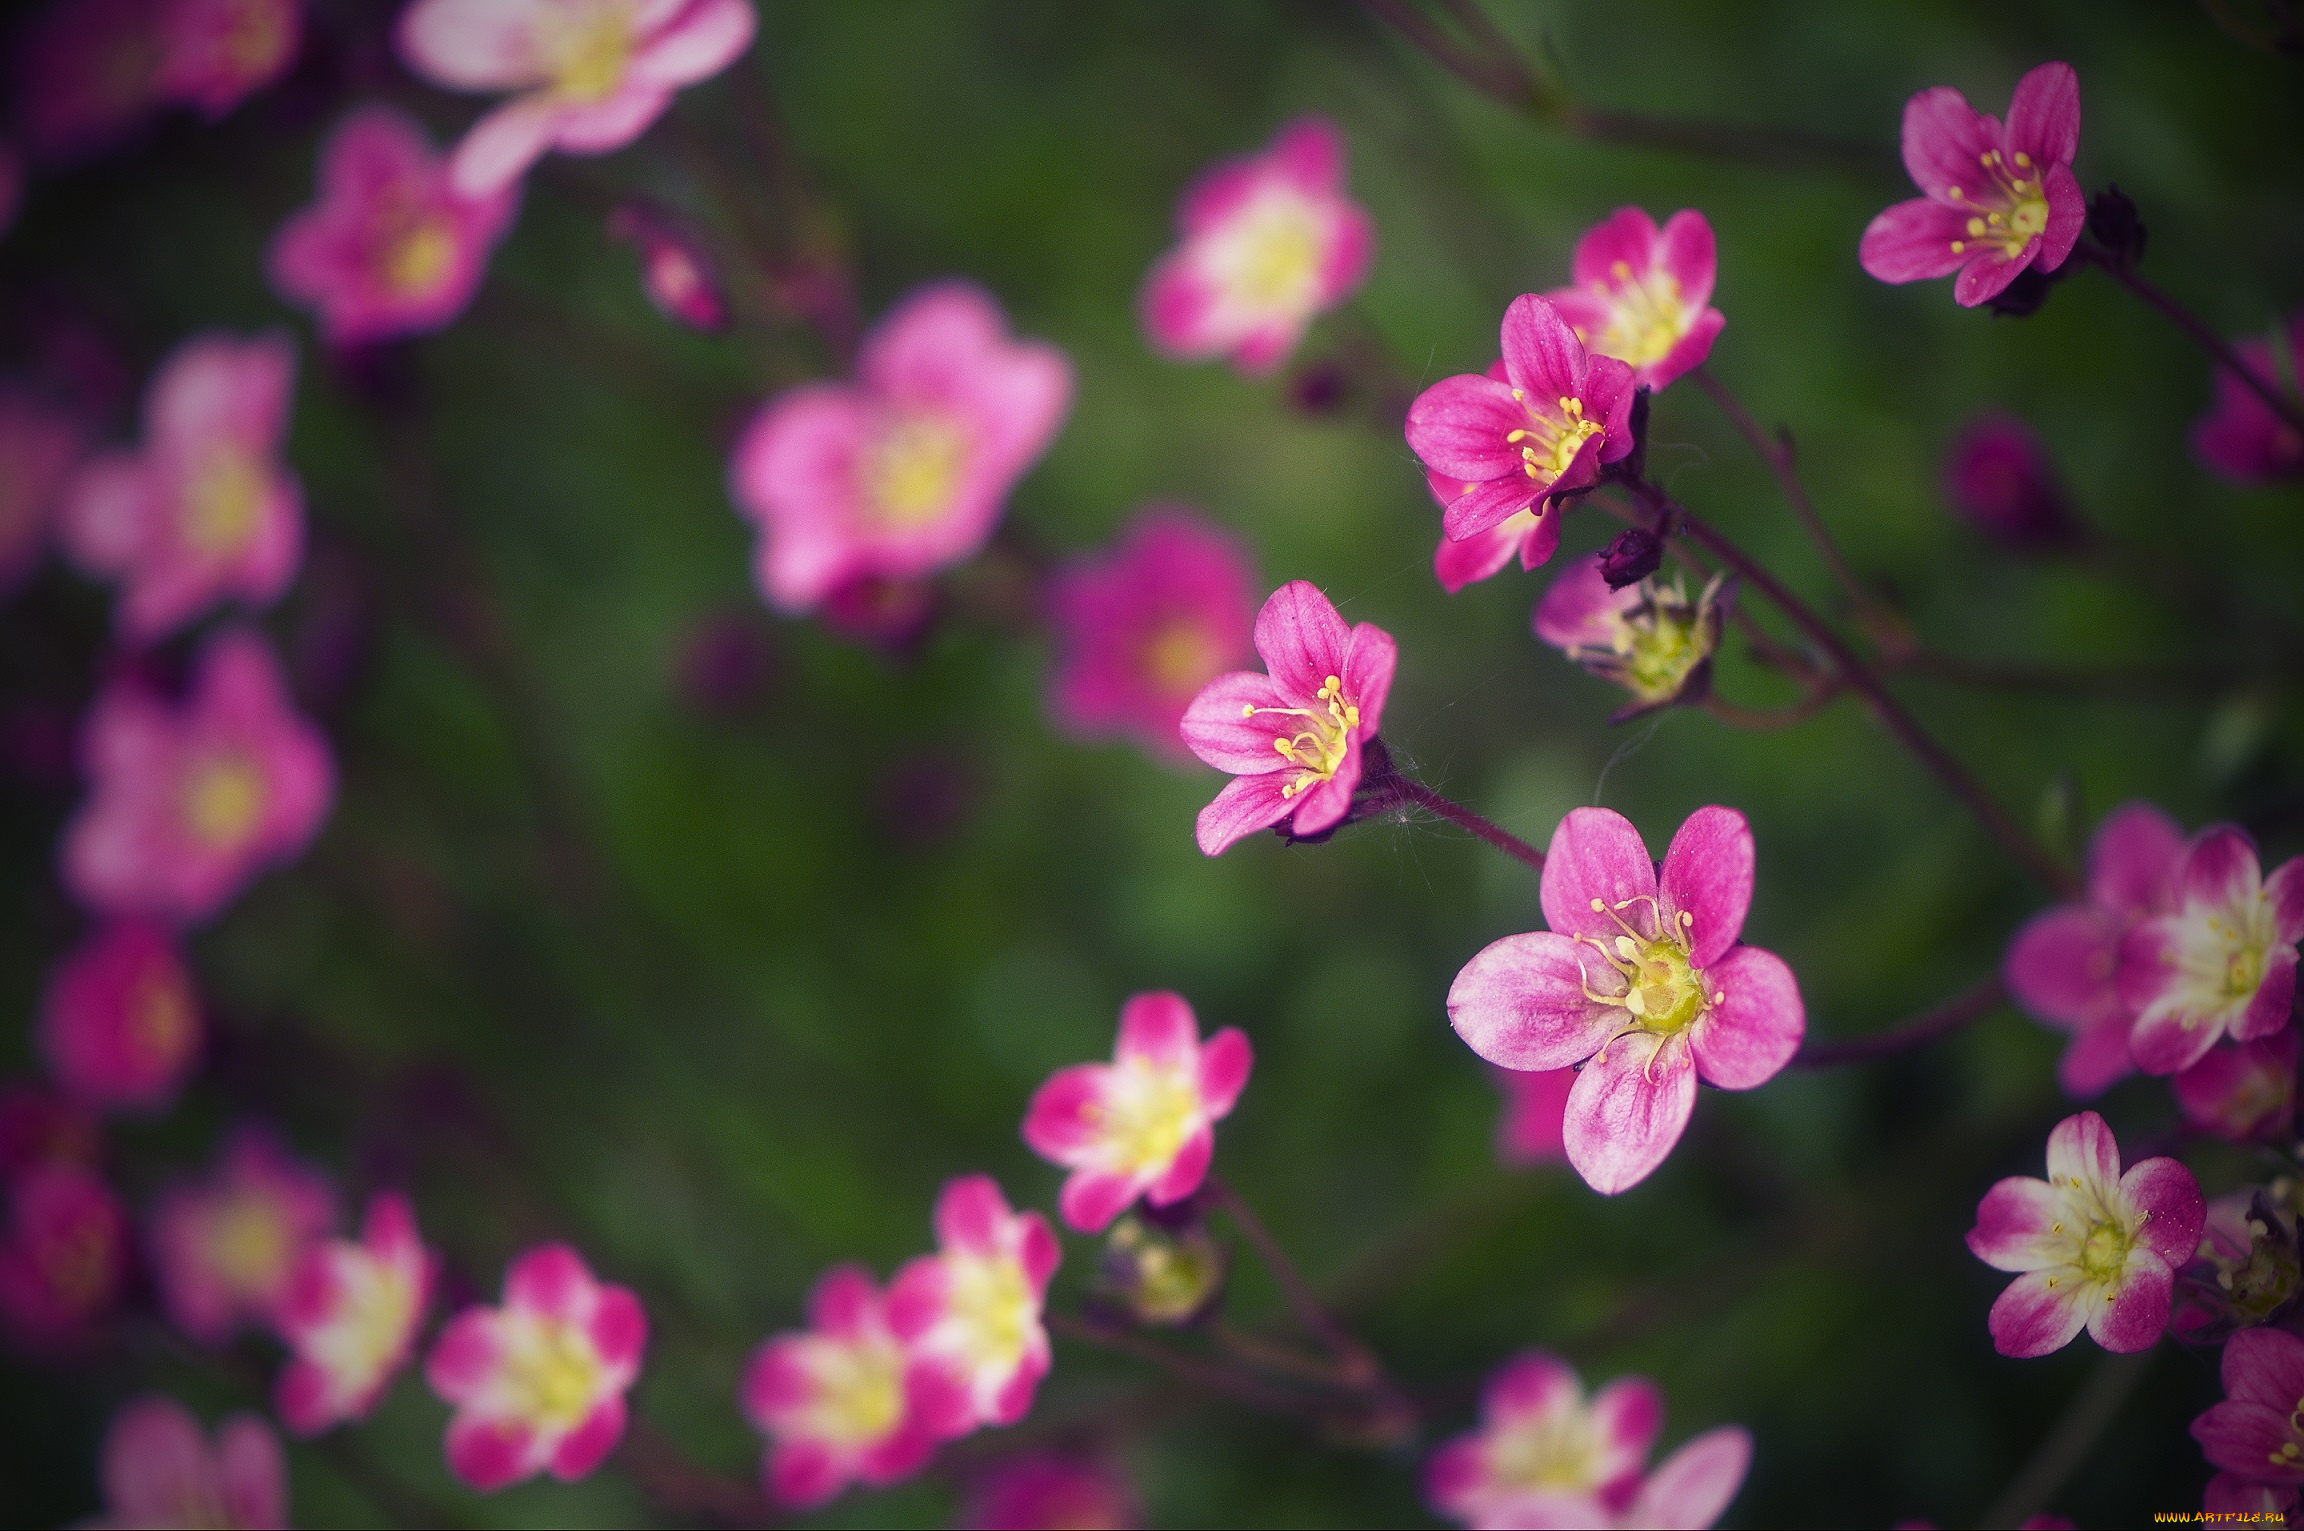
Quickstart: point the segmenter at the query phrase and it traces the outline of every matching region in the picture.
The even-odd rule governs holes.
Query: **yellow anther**
[[[1984,234],[1986,228],[1985,220],[1979,217],[1971,217],[1967,220],[1966,227],[1967,233],[1973,236]]]
[[[1516,429],[1508,433],[1506,440],[1508,444],[1517,443],[1532,434],[1524,429]]]
[[[1512,390],[1512,397],[1519,402],[1525,402],[1525,392],[1517,387]]]
[[[1241,711],[1241,715],[1244,720],[1252,718],[1255,715],[1256,709],[1252,704],[1244,704]]]
[[[1591,900],[1590,907],[1593,912],[1605,912],[1607,907],[1605,901],[1596,897]]]
[[[1955,254],[1960,254],[1964,252],[1965,245],[1963,241],[1955,240],[1950,243],[1950,251]]]
[[[1610,265],[1611,274],[1620,281],[1629,278],[1631,274],[1631,268],[1628,262],[1621,260],[1617,260]]]
[[[2019,151],[2014,157],[2015,162],[2018,166],[2028,168],[2033,162],[2027,153]]]
[[[1964,192],[1961,187],[1954,185],[1948,189],[1947,195],[1951,200],[1958,201],[1964,199]]]

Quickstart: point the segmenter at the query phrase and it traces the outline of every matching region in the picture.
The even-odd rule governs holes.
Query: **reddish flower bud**
[[[626,204],[613,212],[606,227],[610,236],[633,245],[640,257],[643,288],[652,303],[667,319],[703,334],[722,334],[730,325],[730,311],[722,288],[702,243],[664,217],[639,204]]]
[[[1945,493],[1955,512],[1978,530],[2004,545],[2022,551],[2041,551],[2072,546],[2084,539],[2084,531],[2072,510],[2040,440],[2022,421],[2002,413],[1977,417],[1965,427],[1948,452],[1945,467]]]

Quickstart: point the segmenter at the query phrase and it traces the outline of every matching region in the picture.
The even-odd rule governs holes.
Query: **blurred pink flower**
[[[1663,1399],[1652,1383],[1638,1377],[1618,1378],[1586,1400],[1578,1374],[1563,1361],[1540,1350],[1516,1356],[1491,1377],[1483,1394],[1481,1427],[1438,1448],[1424,1469],[1427,1496],[1436,1512],[1476,1527],[1676,1527],[1699,1531],[1714,1524],[1738,1491],[1749,1467],[1752,1438],[1739,1426],[1723,1426],[1690,1440],[1650,1473],[1645,1464],[1663,1424]]]
[[[1264,153],[1218,162],[1192,183],[1178,204],[1177,223],[1182,242],[1158,261],[1148,275],[1139,302],[1143,327],[1154,348],[1180,360],[1229,355],[1243,374],[1269,373],[1291,354],[1313,317],[1342,303],[1365,279],[1374,257],[1375,230],[1366,211],[1346,195],[1345,147],[1340,131],[1326,118],[1311,116],[1287,124]]]
[[[2175,1271],[2191,1260],[2199,1244],[2207,1210],[2196,1179],[2172,1158],[2148,1158],[2122,1173],[2119,1149],[2110,1128],[2095,1112],[2082,1112],[2060,1122],[2047,1139],[2047,1180],[2011,1176],[1996,1183],[1981,1201],[1966,1244],[1977,1257],[1996,1269],[2020,1274],[1991,1308],[1988,1324],[1995,1347],[2003,1355],[2024,1358],[2046,1355],[2067,1345],[2084,1328],[2107,1351],[2132,1352],[2149,1348],[2169,1326]]]
[[[321,150],[317,202],[293,215],[274,236],[267,259],[273,285],[285,298],[315,308],[324,337],[333,345],[350,345],[443,327],[467,307],[482,280],[490,251],[506,230],[518,204],[516,188],[472,199],[456,194],[421,125],[393,107],[371,104],[357,109],[336,127]]]
[[[1497,1126],[1495,1149],[1498,1160],[1508,1166],[1521,1167],[1566,1161],[1565,1120],[1568,1100],[1578,1072],[1571,1068],[1525,1071],[1501,1068],[1492,1069],[1504,1102]]]
[[[885,315],[861,344],[855,383],[809,383],[772,397],[753,418],[737,445],[731,466],[731,494],[763,534],[756,575],[770,604],[786,613],[807,613],[843,587],[871,578],[901,580],[927,574],[973,554],[989,537],[1015,484],[1048,447],[1069,408],[1073,372],[1063,353],[1047,343],[1011,340],[1004,314],[990,295],[970,284],[946,281],[917,290]]]
[[[2086,898],[2037,913],[2015,934],[2003,962],[2003,979],[2018,1005],[2037,1019],[2073,1034],[2057,1071],[2067,1095],[2092,1098],[2134,1069],[2128,1042],[2136,1013],[2121,997],[2117,981],[2121,941],[2131,928],[2170,907],[2169,876],[2184,847],[2179,826],[2150,804],[2126,803],[2102,820],[2089,845]]]
[[[629,203],[615,209],[607,224],[609,235],[633,244],[640,258],[642,286],[651,303],[669,320],[700,333],[720,334],[731,325],[728,301],[703,245],[688,232],[640,204]]]
[[[2264,1483],[2231,1473],[2218,1473],[2204,1488],[2202,1509],[2219,1517],[2222,1524],[2278,1526],[2285,1525],[2298,1504],[2299,1496],[2296,1486]]]
[[[336,1195],[326,1175],[293,1157],[270,1131],[247,1125],[232,1132],[210,1173],[201,1181],[175,1180],[161,1190],[148,1215],[147,1243],[163,1309],[185,1334],[203,1345],[222,1345],[240,1324],[274,1325],[307,1249],[331,1234],[339,1221]]]
[[[63,1159],[36,1162],[9,1177],[7,1234],[0,1244],[0,1321],[16,1345],[39,1353],[70,1349],[117,1301],[127,1274],[128,1230],[126,1214],[113,1190],[91,1166]]]
[[[1213,1155],[1213,1124],[1230,1113],[1248,1079],[1253,1059],[1248,1038],[1236,1028],[1224,1028],[1202,1043],[1193,1009],[1181,996],[1168,991],[1132,995],[1122,1007],[1114,1063],[1073,1065],[1056,1071],[1033,1095],[1022,1127],[1023,1137],[1036,1154],[1071,1171],[1059,1196],[1063,1220],[1078,1232],[1099,1233],[1142,1196],[1155,1206],[1169,1206],[1200,1189]]]
[[[333,1239],[306,1247],[275,1315],[278,1331],[292,1353],[275,1382],[275,1403],[286,1427],[297,1436],[315,1435],[338,1423],[359,1421],[371,1413],[409,1357],[428,1307],[438,1262],[422,1243],[410,1203],[404,1195],[384,1192],[369,1199],[359,1240]]]
[[[202,1048],[203,1029],[197,992],[173,937],[164,929],[140,920],[122,920],[98,928],[52,971],[42,1006],[39,1041],[54,1076],[65,1090],[99,1108],[151,1110],[171,1103]]]
[[[1717,573],[1691,601],[1677,576],[1667,585],[1659,574],[1611,590],[1604,569],[1603,553],[1570,564],[1555,579],[1532,613],[1533,633],[1587,671],[1626,689],[1633,699],[1610,717],[1616,723],[1676,703],[1700,703],[1710,692],[1711,668],[1736,587]]]
[[[2167,904],[2125,933],[2120,943],[2117,982],[2120,998],[2136,1015],[2129,1048],[2138,1067],[2151,1074],[2173,1073],[2195,1063],[2224,1035],[2241,1042],[2271,1035],[2287,1026],[2296,992],[2299,938],[2304,938],[2304,857],[2293,857],[2263,877],[2254,842],[2237,827],[2216,824],[2201,831],[2186,844],[2169,875]]]
[[[161,1395],[148,1395],[123,1406],[111,1420],[102,1450],[101,1477],[107,1503],[104,1514],[79,1524],[93,1528],[212,1527],[267,1531],[288,1526],[287,1468],[284,1455],[273,1432],[253,1414],[239,1413],[220,1421],[212,1445],[195,1416],[179,1402]]]
[[[1059,654],[1049,693],[1049,706],[1062,729],[1087,740],[1127,734],[1164,759],[1192,759],[1178,731],[1188,705],[1205,684],[1247,655],[1251,636],[1255,579],[1252,562],[1237,539],[1181,506],[1154,506],[1140,513],[1110,552],[1074,561],[1052,579],[1046,600]]]
[[[131,680],[116,682],[98,697],[83,728],[82,756],[92,789],[66,831],[62,853],[64,882],[84,905],[107,914],[147,916],[173,923],[195,923],[217,913],[257,871],[300,854],[327,815],[333,794],[334,768],[324,739],[290,709],[278,664],[261,640],[244,631],[228,631],[211,640],[200,656],[187,703],[171,707]]]
[[[1672,214],[1661,230],[1642,208],[1627,205],[1582,235],[1573,255],[1573,285],[1544,293],[1589,352],[1629,363],[1636,384],[1659,390],[1705,361],[1726,319],[1709,302],[1717,276],[1715,233],[1703,213],[1689,208]]]
[[[1004,1458],[992,1463],[968,1487],[955,1524],[973,1531],[1123,1531],[1142,1524],[1141,1512],[1128,1481],[1110,1461],[1042,1450]]]
[[[448,1322],[425,1363],[428,1383],[455,1411],[446,1432],[446,1459],[452,1471],[476,1490],[493,1491],[549,1472],[563,1481],[581,1480],[597,1468],[623,1435],[628,1417],[624,1395],[638,1375],[647,1337],[647,1319],[635,1294],[625,1287],[598,1282],[573,1248],[553,1243],[524,1252],[507,1269],[502,1307],[469,1307]]]
[[[772,1439],[763,1477],[770,1497],[787,1508],[806,1509],[827,1502],[853,1481],[877,1488],[908,1478],[925,1467],[941,1439],[967,1432],[975,1423],[971,1399],[937,1372],[908,1367],[908,1354],[889,1326],[886,1304],[867,1269],[840,1264],[821,1276],[809,1298],[810,1330],[774,1335],[755,1352],[740,1387],[740,1404],[754,1426]]]
[[[1754,886],[1755,846],[1743,814],[1715,805],[1697,810],[1677,831],[1659,872],[1630,821],[1607,809],[1579,808],[1556,828],[1543,867],[1540,898],[1549,930],[1505,937],[1478,953],[1457,976],[1447,1000],[1451,1023],[1476,1054],[1507,1069],[1552,1070],[1582,1064],[1566,1104],[1564,1135],[1568,1161],[1595,1191],[1614,1195],[1641,1181],[1664,1160],[1687,1126],[1699,1080],[1738,1091],[1763,1085],[1791,1060],[1805,1032],[1804,1008],[1794,974],[1775,954],[1738,942]]]
[[[2285,1027],[2270,1036],[2244,1042],[2219,1044],[2170,1079],[2171,1091],[2191,1128],[2238,1142],[2284,1138],[2290,1133],[2295,1115],[2299,1043],[2294,1028]]]
[[[57,526],[67,555],[91,575],[122,583],[117,626],[131,644],[161,639],[224,599],[269,605],[291,582],[303,555],[304,521],[300,486],[278,457],[293,399],[296,359],[292,342],[278,333],[243,341],[214,332],[182,343],[153,375],[145,397],[145,441],[139,449],[102,452],[85,463],[67,484]]]
[[[395,31],[398,50],[412,72],[443,89],[510,95],[477,122],[452,154],[450,173],[456,187],[468,196],[490,196],[510,186],[549,150],[584,155],[608,153],[635,140],[664,112],[679,89],[720,73],[750,45],[757,23],[749,0],[418,0],[402,12]]]
[[[1602,465],[1625,457],[1634,445],[1628,426],[1634,391],[1632,368],[1614,357],[1591,355],[1548,298],[1522,294],[1508,308],[1500,329],[1504,377],[1461,375],[1445,379],[1422,393],[1409,409],[1405,429],[1408,443],[1427,469],[1427,486],[1444,509],[1444,533],[1453,542],[1471,539],[1529,510],[1545,521],[1555,499],[1598,483]]]
[[[1253,643],[1269,674],[1235,671],[1212,679],[1192,702],[1180,727],[1181,738],[1202,761],[1236,776],[1198,816],[1196,835],[1203,854],[1214,856],[1247,835],[1288,819],[1291,833],[1302,838],[1328,830],[1345,820],[1362,775],[1364,745],[1375,738],[1398,659],[1391,635],[1367,622],[1348,628],[1333,604],[1311,583],[1296,580],[1273,592],[1256,618]]]
[[[57,0],[18,35],[11,65],[18,122],[34,161],[51,164],[76,160],[107,150],[138,128],[163,103],[158,78],[166,56],[164,0]]]
[[[155,83],[164,98],[190,106],[214,120],[286,72],[300,48],[302,29],[301,0],[163,0],[161,36],[164,52]]]
[[[2084,536],[2041,440],[2025,423],[2011,415],[1990,412],[1968,421],[1948,450],[1944,469],[1944,491],[1954,510],[1973,527],[2002,544],[2023,552],[2071,546]]]
[[[1973,110],[1959,90],[1940,86],[1917,92],[1906,105],[1902,133],[1903,162],[1924,196],[1894,205],[1874,218],[1861,237],[1860,260],[1866,272],[1883,282],[1904,283],[1958,273],[1955,301],[1971,308],[1993,299],[2029,267],[2050,273],[2064,264],[2087,220],[2085,198],[2071,168],[2079,143],[2081,114],[2077,74],[2070,65],[2053,61],[2030,70],[2015,87],[2007,123]]]
[[[35,1166],[62,1162],[94,1169],[103,1157],[99,1122],[84,1103],[28,1081],[17,1080],[0,1085],[0,1182],[10,1182]]]
[[[1038,1383],[1051,1366],[1051,1350],[1041,1317],[1046,1288],[1062,1257],[1058,1242],[1040,1213],[1013,1213],[996,1183],[986,1175],[969,1175],[947,1181],[934,1210],[939,1253],[914,1259],[897,1272],[888,1292],[888,1321],[909,1354],[907,1388],[953,1390],[967,1401],[947,1432],[956,1435],[976,1426],[1013,1424],[1028,1412]]]
[[[49,541],[53,513],[63,486],[85,449],[85,434],[77,419],[20,390],[0,386],[0,599],[4,599],[36,566]]]
[[[2192,426],[2192,450],[2212,472],[2243,485],[2272,484],[2304,476],[2304,438],[2227,368],[2216,371],[2214,406]],[[2304,365],[2304,309],[2288,319],[2285,333],[2270,340],[2251,337],[2233,342],[2240,361],[2292,401],[2304,400],[2296,369]]]
[[[2221,1361],[2221,1377],[2226,1397],[2194,1419],[2190,1430],[2210,1464],[2246,1485],[2271,1487],[2274,1503],[2293,1502],[2295,1489],[2304,1483],[2304,1339],[2277,1328],[2250,1328],[2234,1334],[2225,1344]],[[2227,1489],[2234,1499],[2257,1497]]]

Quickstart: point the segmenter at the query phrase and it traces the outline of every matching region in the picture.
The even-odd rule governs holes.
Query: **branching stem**
[[[1953,997],[1907,1021],[1866,1036],[1832,1042],[1808,1042],[1793,1060],[1796,1067],[1817,1069],[1869,1062],[1932,1043],[1960,1030],[2002,1004],[2008,995],[1997,974],[1984,978]]]

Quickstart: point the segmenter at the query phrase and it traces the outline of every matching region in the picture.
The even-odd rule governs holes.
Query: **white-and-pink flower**
[[[746,428],[731,463],[731,496],[764,535],[756,566],[760,586],[771,606],[802,614],[865,580],[914,580],[975,553],[993,532],[1013,487],[1050,444],[1070,405],[1073,369],[1061,351],[1043,342],[1012,340],[1004,313],[990,295],[970,284],[945,281],[905,298],[876,325],[860,347],[854,383],[810,383],[770,398]]]
[[[1481,1428],[1442,1446],[1426,1463],[1426,1491],[1435,1511],[1473,1527],[1670,1527],[1699,1531],[1712,1526],[1733,1499],[1749,1468],[1752,1440],[1742,1427],[1725,1425],[1691,1439],[1650,1473],[1646,1462],[1663,1425],[1663,1397],[1646,1378],[1618,1378],[1587,1399],[1577,1372],[1552,1354],[1533,1350],[1511,1360],[1491,1378],[1484,1393]]]
[[[469,1307],[448,1322],[425,1363],[428,1383],[454,1410],[444,1442],[451,1471],[478,1491],[497,1490],[547,1472],[564,1481],[581,1480],[596,1469],[622,1436],[628,1419],[624,1395],[638,1375],[647,1337],[645,1312],[629,1288],[599,1282],[573,1248],[554,1243],[527,1251],[509,1265],[501,1307]]]
[[[445,89],[510,96],[476,123],[453,153],[449,174],[467,196],[491,196],[516,182],[547,151],[601,155],[633,142],[663,113],[678,90],[721,72],[750,46],[757,19],[749,0],[417,0],[400,17],[395,38],[402,58],[415,74]]]
[[[1567,1102],[1563,1131],[1568,1161],[1595,1190],[1614,1195],[1645,1179],[1671,1151],[1691,1117],[1698,1079],[1722,1089],[1752,1089],[1774,1077],[1795,1055],[1805,1031],[1804,1007],[1794,975],[1780,957],[1738,942],[1754,886],[1755,846],[1744,815],[1717,805],[1697,810],[1676,833],[1659,872],[1634,826],[1613,811],[1586,807],[1567,814],[1553,834],[1541,878],[1541,901],[1549,930],[1505,937],[1478,953],[1458,974],[1448,997],[1449,1017],[1461,1037],[1485,1060],[1516,1070],[1550,1070],[1582,1065]]]
[[[1015,1213],[991,1177],[973,1174],[949,1180],[938,1199],[934,1216],[939,1252],[911,1260],[892,1281],[888,1297],[889,1323],[910,1354],[910,1367],[926,1373],[921,1385],[954,1389],[966,1399],[963,1428],[1014,1423],[1027,1413],[1038,1384],[1051,1366],[1051,1351],[1042,1316],[1046,1287],[1061,1259],[1061,1250],[1045,1219],[1036,1212]]]
[[[66,830],[62,852],[63,882],[84,905],[104,913],[186,925],[216,914],[255,872],[298,855],[325,819],[333,796],[334,768],[325,740],[291,709],[278,662],[259,637],[233,630],[212,639],[199,658],[188,697],[180,706],[164,701],[133,680],[116,681],[99,696],[84,725],[80,751],[92,791]]]
[[[939,1369],[911,1367],[908,1351],[890,1326],[885,1300],[867,1269],[842,1264],[824,1272],[809,1297],[809,1330],[776,1335],[759,1347],[747,1369],[738,1395],[747,1418],[772,1441],[764,1466],[764,1485],[776,1503],[799,1510],[833,1499],[851,1481],[878,1488],[911,1476],[927,1464],[941,1440],[971,1430],[977,1420],[972,1399]]]
[[[270,1131],[245,1126],[231,1135],[211,1172],[204,1179],[171,1183],[155,1200],[149,1219],[148,1240],[152,1268],[164,1309],[185,1334],[205,1345],[222,1345],[243,1322],[268,1328],[275,1322],[307,1249],[331,1235],[339,1218],[335,1191],[323,1173],[295,1159]]]
[[[2120,941],[2117,985],[2120,998],[2136,1015],[2128,1046],[2137,1066],[2151,1074],[2168,1074],[2192,1065],[2224,1036],[2241,1042],[2271,1035],[2287,1025],[2295,1000],[2300,939],[2304,939],[2304,857],[2293,857],[2265,877],[2252,839],[2236,826],[2213,825],[2192,837],[2170,871],[2165,909],[2131,928]]]
[[[1059,1209],[1066,1223],[1080,1232],[1099,1233],[1141,1196],[1157,1206],[1171,1205],[1196,1191],[1205,1179],[1213,1154],[1213,1123],[1228,1115],[1247,1081],[1253,1061],[1249,1039],[1237,1028],[1225,1028],[1202,1042],[1192,1007],[1177,993],[1155,992],[1132,996],[1122,1008],[1113,1064],[1078,1064],[1058,1070],[1033,1094],[1022,1129],[1025,1140],[1040,1156],[1071,1170],[1060,1193]]]
[[[148,385],[144,404],[145,438],[140,448],[99,453],[82,465],[64,489],[57,529],[64,553],[89,575],[119,583],[118,627],[128,642],[147,643],[169,635],[218,603],[237,599],[253,606],[268,605],[287,588],[301,562],[305,537],[300,485],[279,457],[295,392],[296,357],[292,342],[278,333],[244,340],[213,332],[184,342],[163,362]]]
[[[1139,304],[1145,332],[1158,351],[1183,360],[1231,356],[1237,369],[1250,374],[1267,373],[1287,359],[1313,318],[1343,302],[1365,279],[1374,257],[1375,225],[1364,209],[1346,195],[1345,148],[1341,132],[1324,117],[1306,117],[1286,125],[1263,153],[1221,162],[1201,175],[1183,194],[1176,216],[1181,243],[1152,267]]]
[[[428,1305],[438,1262],[421,1241],[411,1205],[403,1194],[383,1193],[369,1200],[359,1240],[333,1239],[308,1246],[275,1314],[278,1331],[293,1354],[275,1381],[275,1402],[283,1422],[297,1436],[315,1435],[335,1425],[366,1418],[409,1358]]]
[[[1718,270],[1714,232],[1702,212],[1687,208],[1673,214],[1660,229],[1644,209],[1627,205],[1585,233],[1574,248],[1573,284],[1544,294],[1590,352],[1619,359],[1632,366],[1635,383],[1659,390],[1705,361],[1725,321],[1724,314],[1709,305]]]
[[[1988,1323],[1995,1347],[2003,1356],[2036,1357],[2061,1349],[2085,1328],[2105,1350],[2125,1353],[2149,1348],[2169,1327],[2175,1271],[2191,1259],[2199,1244],[2207,1210],[2196,1178],[2172,1158],[2149,1158],[2122,1172],[2119,1148],[2110,1127],[2095,1112],[2081,1112],[2060,1122],[2047,1139],[2047,1180],[2016,1176],[2001,1180],[1983,1197],[1967,1241],[1970,1251],[1993,1268],[2020,1274],[1993,1304]]]
[[[220,1421],[212,1442],[192,1412],[173,1399],[155,1393],[122,1406],[109,1425],[102,1450],[101,1479],[106,1499],[105,1513],[77,1524],[93,1528],[138,1528],[168,1526],[235,1528],[239,1531],[271,1531],[288,1526],[287,1464],[278,1440],[260,1418],[243,1412]]]

